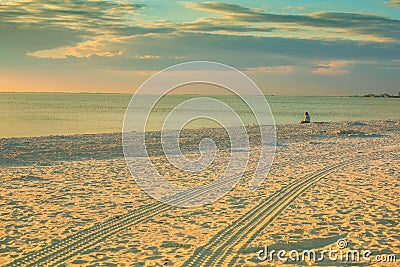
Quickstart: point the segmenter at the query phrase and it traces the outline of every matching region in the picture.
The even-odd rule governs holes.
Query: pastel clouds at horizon
[[[398,74],[400,69],[399,54],[400,33],[399,1],[371,1],[360,11],[360,1],[356,0],[353,7],[345,1],[338,0],[335,5],[322,1],[263,1],[263,5],[250,1],[208,2],[198,1],[118,1],[96,0],[38,1],[3,1],[0,5],[0,32],[4,38],[1,44],[0,91],[81,91],[104,92],[132,92],[150,75],[168,66],[186,61],[201,60],[218,61],[242,70],[255,80],[266,93],[281,94],[299,94],[334,95],[368,93],[372,90],[397,94],[399,81]],[[321,2],[322,7],[318,9],[314,2]]]

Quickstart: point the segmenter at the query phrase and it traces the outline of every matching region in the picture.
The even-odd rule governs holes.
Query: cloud
[[[233,4],[224,3],[220,2],[207,2],[199,3],[187,2],[183,4],[189,8],[208,10],[209,10],[222,13],[241,14],[248,14],[257,13],[259,9],[252,9]]]
[[[175,27],[181,31],[205,32],[221,32],[241,34],[241,33],[262,32],[271,32],[276,29],[272,27],[259,26],[239,25],[235,25],[222,23],[218,20],[212,19],[202,19],[192,22],[182,23],[176,24]]]
[[[320,38],[325,37],[320,33],[323,31],[338,38],[357,39],[361,38],[378,41],[387,41],[400,42],[398,31],[400,27],[400,21],[375,15],[359,13],[320,12],[300,15],[292,15],[272,14],[253,9],[242,7],[238,5],[229,4],[218,2],[205,2],[201,3],[194,3],[186,4],[187,7],[218,13],[224,16],[218,20],[227,24],[247,23],[249,25],[260,24],[273,25],[273,27],[282,27],[290,25],[298,27],[302,27],[309,30],[316,30],[313,35]]]
[[[221,62],[245,71],[248,67],[267,66],[293,66],[293,72],[302,71],[301,65],[307,68],[312,65],[314,69],[314,62],[321,63],[336,61],[389,61],[393,59],[393,55],[400,54],[400,47],[395,44],[384,44],[372,42],[359,42],[339,40],[313,40],[291,39],[276,37],[263,37],[187,32],[166,35],[145,35],[127,38],[122,43],[114,43],[111,51],[123,51],[123,55],[108,58],[90,57],[93,65],[113,69],[146,70],[158,70],[173,64],[181,63],[183,58],[187,61],[194,60],[207,60]],[[156,60],[141,60],[134,55],[156,55],[161,57]],[[264,69],[271,71],[273,69]]]
[[[385,3],[385,4],[391,7],[395,7],[400,8],[400,0],[391,0],[386,2]]]
[[[135,58],[140,59],[157,59],[161,58],[161,56],[155,55],[136,55]]]
[[[90,56],[109,57],[120,56],[124,53],[121,51],[97,50],[91,49],[87,49],[83,48],[79,47],[60,47],[52,49],[46,50],[40,50],[33,52],[28,52],[27,55],[30,56],[40,58],[63,59],[70,57],[85,58],[92,57]]]
[[[303,15],[282,15],[266,13],[259,9],[250,8],[218,2],[186,3],[186,7],[207,10],[222,15],[195,19],[191,21],[172,22],[167,20],[153,21],[144,19],[140,14],[146,10],[146,6],[132,3],[100,0],[85,1],[71,0],[58,4],[55,0],[46,1],[42,0],[32,1],[3,1],[0,5],[0,27],[5,41],[0,44],[4,52],[20,45],[22,54],[34,58],[64,59],[63,63],[67,61],[92,60],[96,67],[102,63],[105,67],[154,69],[180,62],[183,58],[197,60],[202,59],[225,62],[245,69],[251,66],[262,66],[259,71],[281,73],[290,69],[282,67],[274,69],[267,66],[288,66],[297,65],[297,60],[321,61],[365,59],[389,59],[399,52],[398,46],[388,39],[396,38],[397,34],[389,34],[388,25],[397,26],[398,21],[368,14],[336,13],[321,12]],[[350,33],[349,29],[379,38],[384,43],[375,43],[376,39],[358,41],[355,35]],[[335,27],[331,31],[333,35],[327,36],[325,31],[328,26]],[[378,36],[367,28],[383,29]],[[4,35],[4,28],[8,33]],[[385,31],[388,37],[384,38]]]
[[[0,29],[12,29],[16,32],[23,30],[30,31],[47,31],[49,36],[52,31],[73,31],[81,41],[76,42],[76,38],[74,38],[75,44],[71,45],[71,40],[66,36],[59,38],[64,41],[64,45],[51,48],[39,49],[32,48],[24,54],[32,57],[60,59],[70,57],[87,58],[92,56],[111,57],[122,55],[123,51],[118,49],[114,49],[112,43],[120,41],[117,37],[131,36],[172,32],[176,29],[167,29],[163,27],[146,27],[138,25],[138,11],[144,8],[144,5],[118,1],[96,0],[84,1],[80,0],[58,1],[51,0],[49,1],[40,0],[12,1],[3,0],[0,6]],[[41,38],[47,38],[46,33],[43,33]]]
[[[399,20],[365,13],[353,13],[323,12],[307,13],[291,9],[290,12],[306,13],[296,15],[272,14],[262,10],[237,5],[215,2],[185,3],[186,8],[200,9],[204,12],[189,10],[173,1],[169,1],[165,11],[158,6],[148,6],[131,3],[132,0],[70,0],[66,1],[42,0],[7,1],[1,0],[0,5],[0,27],[1,37],[0,48],[1,68],[24,80],[23,73],[33,71],[37,77],[38,88],[43,85],[42,81],[51,73],[77,72],[78,77],[84,77],[83,73],[91,72],[91,79],[79,88],[82,90],[93,82],[92,87],[104,88],[98,78],[105,80],[105,72],[112,72],[115,79],[106,84],[111,88],[132,88],[134,77],[121,84],[118,75],[129,77],[134,73],[143,73],[142,78],[170,65],[192,60],[206,60],[222,62],[242,70],[259,79],[261,85],[281,84],[280,90],[307,91],[310,86],[320,90],[356,87],[385,84],[385,88],[398,88],[398,64],[391,62],[400,52]],[[47,85],[50,91],[54,85],[61,87],[65,85],[59,81]],[[3,87],[14,82],[8,77],[10,83],[3,82]],[[73,80],[70,75],[65,80]],[[339,80],[335,75],[342,75]]]
[[[324,62],[318,62],[313,71],[313,73],[318,74],[330,75],[339,74],[350,74],[350,69],[349,71],[348,66],[354,63],[354,61],[336,60],[332,61]]]
[[[158,34],[167,34],[175,32],[177,30],[173,27],[169,27],[157,26],[156,25],[152,27],[146,26],[148,27],[136,26],[128,26],[124,25],[126,26],[114,26],[106,28],[114,35],[112,36],[132,36],[137,35]]]
[[[56,1],[47,1],[39,0],[33,1],[27,0],[25,1],[10,1],[0,4],[0,27],[5,24],[7,28],[17,28],[48,29],[46,30],[56,29],[60,30],[65,29],[79,31],[82,37],[95,39],[96,37],[105,35],[114,36],[127,36],[149,34],[157,34],[170,33],[176,30],[175,28],[168,28],[161,25],[144,24],[140,16],[139,11],[145,9],[145,5],[118,1],[94,0],[87,1],[79,0],[72,0],[60,2]]]
[[[86,41],[74,43],[74,45],[57,47],[52,49],[47,49],[27,52],[26,55],[41,58],[48,58],[59,59],[71,57],[87,58],[93,56],[103,56],[107,57],[120,56],[123,54],[123,45],[125,38],[135,36],[146,35],[150,34],[172,32],[164,28],[159,29],[155,28],[146,28],[136,26],[138,27],[129,27],[122,29],[116,33],[108,35],[98,35],[85,37]]]
[[[293,71],[294,67],[295,66],[287,65],[284,65],[280,66],[262,66],[251,68],[246,68],[246,71],[255,72],[272,73],[276,74],[283,73],[290,73]]]
[[[90,39],[72,46],[63,46],[51,49],[38,50],[33,52],[28,52],[26,55],[41,58],[63,59],[69,57],[86,58],[93,56],[108,57],[119,56],[123,54],[123,50],[112,50],[110,43],[112,43],[112,36],[103,36],[96,39]]]
[[[99,25],[103,26],[108,25],[123,25],[130,20],[133,22],[140,9],[145,7],[141,4],[135,4],[127,2],[118,2],[102,0],[95,0],[85,1],[79,0],[59,1],[49,0],[51,1],[37,0],[13,1],[3,0],[0,6],[0,21],[3,23],[11,23],[28,26],[33,24],[37,27],[49,28],[60,27],[84,30],[90,32],[96,32],[100,31]]]

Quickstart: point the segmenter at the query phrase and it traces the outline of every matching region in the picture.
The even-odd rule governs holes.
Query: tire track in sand
[[[82,253],[94,247],[99,243],[108,237],[133,225],[144,222],[161,213],[176,208],[161,202],[151,204],[142,206],[124,215],[121,215],[118,219],[114,218],[102,223],[100,223],[62,239],[59,243],[53,244],[42,249],[32,252],[5,265],[5,267],[30,266],[36,266],[40,265],[51,266],[55,266],[78,254]],[[195,189],[188,191],[184,194],[176,194],[177,204],[193,199],[215,189],[215,185],[219,185],[223,186],[227,181],[233,179],[228,179],[212,185],[207,185],[200,189]],[[243,179],[252,175],[252,171],[245,173],[242,178]]]
[[[119,217],[118,219],[114,218],[105,222],[97,224],[89,228],[76,233],[63,239],[58,243],[46,247],[37,251],[32,252],[25,256],[17,259],[5,266],[13,267],[18,266],[39,266],[37,265],[55,266],[78,254],[85,252],[94,247],[108,237],[135,224],[144,222],[155,216],[175,207],[159,202],[142,206],[126,214]],[[205,187],[201,190],[197,189],[193,190],[186,194],[178,196],[178,203],[191,199],[210,191],[215,188],[209,187]],[[281,195],[294,185],[298,185],[300,181],[286,188],[281,192],[267,199],[267,201]],[[248,176],[252,175],[252,171],[242,176],[242,179]],[[340,167],[338,166],[327,168],[329,170],[333,168]],[[250,211],[246,216],[254,211]],[[326,171],[324,168],[321,172]],[[211,242],[216,236],[210,240]],[[258,210],[258,207],[253,210]],[[310,175],[307,175],[304,179]]]
[[[196,249],[194,253],[182,266],[233,266],[237,259],[237,252],[244,247],[247,243],[255,238],[259,232],[269,224],[298,197],[304,193],[308,188],[337,169],[345,167],[360,160],[367,155],[361,157],[356,159],[344,161],[336,165],[324,168],[312,174],[307,175],[290,185],[282,189],[279,193],[275,194],[260,202],[258,206],[244,215],[233,223],[217,233],[207,244]]]

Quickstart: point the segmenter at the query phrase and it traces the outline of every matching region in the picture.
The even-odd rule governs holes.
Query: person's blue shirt
[[[308,113],[305,117],[305,121],[310,122],[310,116]]]

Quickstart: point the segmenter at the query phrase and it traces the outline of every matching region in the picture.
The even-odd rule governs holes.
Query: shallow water
[[[131,98],[130,94],[77,94],[55,93],[0,93],[0,137],[16,137],[77,134],[88,133],[121,132],[122,125],[126,108]],[[283,124],[298,123],[302,119],[304,111],[309,111],[312,121],[360,121],[386,119],[400,119],[400,99],[369,98],[359,97],[318,97],[296,96],[267,96],[276,124]],[[178,104],[190,98],[198,97],[194,95],[169,95],[157,104],[151,115],[148,128],[154,130],[160,129],[166,115]],[[236,96],[211,96],[232,107],[247,125],[255,122],[250,110]],[[209,127],[215,127],[216,123],[202,119],[189,124],[188,128]],[[149,96],[139,96],[140,103],[144,106],[149,105]],[[140,115],[140,109],[136,111]]]

